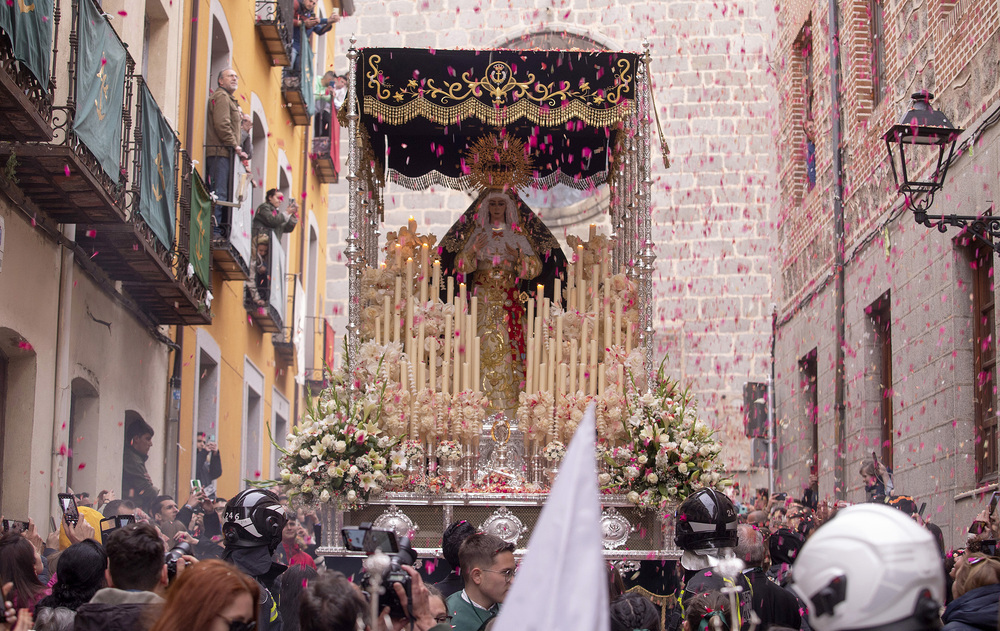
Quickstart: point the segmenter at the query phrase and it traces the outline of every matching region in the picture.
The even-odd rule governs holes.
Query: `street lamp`
[[[898,191],[905,195],[917,223],[944,233],[948,226],[954,226],[970,232],[993,247],[995,251],[1000,252],[1000,217],[985,215],[941,215],[930,218],[927,212],[933,203],[935,193],[943,187],[958,138],[964,130],[956,128],[942,112],[934,110],[930,103],[934,96],[926,92],[918,92],[911,96],[910,110],[883,135],[885,141],[894,178]],[[927,180],[919,179],[925,164],[935,162],[934,169]],[[898,157],[894,151],[894,146],[898,148]],[[910,196],[922,194],[918,199]]]

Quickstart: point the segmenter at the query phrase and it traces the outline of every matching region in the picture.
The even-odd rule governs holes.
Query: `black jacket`
[[[464,590],[464,582],[457,570],[453,569],[446,578],[434,585],[442,594],[446,600],[451,594]]]
[[[152,627],[161,610],[163,599],[150,592],[121,590],[112,588],[105,588],[98,591],[90,601],[78,607],[74,624],[74,631],[144,631]]]
[[[222,476],[222,467],[221,458],[219,452],[199,449],[196,456],[196,477],[201,483],[203,487]]]
[[[977,630],[996,631],[998,623],[998,604],[1000,604],[1000,585],[993,584],[974,589],[953,600],[946,608],[942,618],[945,625],[942,631],[972,631]]]
[[[280,596],[277,589],[280,583],[276,580],[288,567],[272,562],[267,546],[258,546],[249,548],[233,547],[227,547],[223,553],[222,560],[232,563],[240,570],[256,580],[261,589],[257,630],[262,631],[281,631],[283,627],[282,619],[277,606]]]
[[[138,452],[130,445],[125,445],[123,454],[122,498],[132,500],[144,508],[160,493],[153,483],[145,466],[148,456]]]
[[[759,627],[762,631],[766,631],[769,627],[776,625],[797,629],[801,627],[802,620],[799,610],[799,603],[794,593],[770,580],[761,568],[750,568],[744,572],[752,587],[752,607],[761,621]]]

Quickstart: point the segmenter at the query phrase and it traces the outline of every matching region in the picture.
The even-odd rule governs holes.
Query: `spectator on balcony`
[[[334,13],[330,18],[319,18],[315,11],[316,0],[294,0],[293,10],[292,59],[286,77],[286,87],[298,87],[299,63],[299,58],[301,54],[302,38],[302,29],[306,29],[306,36],[310,37],[314,34],[321,36],[332,30],[334,23],[339,21],[340,17],[339,13]]]
[[[140,504],[146,504],[159,495],[158,489],[152,482],[145,465],[151,448],[154,431],[143,419],[135,419],[125,429],[125,444],[123,456],[123,498],[128,498]]]
[[[251,265],[254,273],[254,279],[252,284],[248,284],[248,289],[252,302],[258,307],[263,308],[268,304],[270,289],[270,276],[268,264],[269,258],[269,236],[265,232],[253,236],[254,253]]]
[[[222,465],[218,445],[213,435],[209,440],[205,432],[197,432],[197,444],[195,478],[199,481],[207,497],[214,497],[216,490],[215,482],[222,474]]]
[[[206,164],[209,190],[221,201],[231,201],[230,185],[233,175],[233,166],[232,158],[234,154],[241,159],[249,159],[241,145],[241,130],[242,118],[237,100],[234,95],[238,85],[238,74],[231,68],[225,68],[217,77],[218,88],[212,92],[208,107],[207,141],[206,150]],[[228,236],[223,229],[224,219],[223,207],[215,206],[213,238],[224,238]]]
[[[314,136],[316,139],[330,137],[331,111],[335,87],[333,83],[336,76],[333,71],[327,71],[321,76],[317,76],[314,85],[314,97],[316,112],[314,122]]]
[[[333,110],[334,114],[340,109],[347,97],[347,75],[337,75],[334,80]]]
[[[246,156],[241,161],[246,171],[250,172],[250,162],[253,157],[252,120],[251,116],[241,111],[241,147]]]
[[[298,207],[295,199],[290,199],[284,212],[280,211],[281,195],[277,189],[272,188],[266,192],[265,201],[258,206],[254,213],[253,220],[253,235],[266,234],[270,237],[279,239],[283,234],[292,232],[298,223]]]

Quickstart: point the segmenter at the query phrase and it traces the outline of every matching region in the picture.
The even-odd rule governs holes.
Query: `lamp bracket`
[[[992,248],[995,252],[1000,253],[1000,216],[978,215],[950,215],[928,216],[927,211],[931,203],[921,204],[913,206],[914,221],[929,228],[935,228],[942,233],[947,232],[948,227],[956,227],[971,234]],[[921,203],[927,198],[921,199]]]

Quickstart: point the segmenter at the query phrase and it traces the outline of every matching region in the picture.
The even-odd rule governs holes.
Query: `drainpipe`
[[[49,510],[51,516],[57,517],[57,524],[62,518],[57,499],[57,494],[66,491],[67,478],[65,449],[69,448],[68,434],[71,400],[70,354],[71,344],[72,306],[74,278],[74,254],[72,248],[64,247],[61,250],[55,357],[54,391],[51,448]],[[68,242],[75,241],[76,224],[65,224],[61,231]]]
[[[839,499],[844,499],[846,495],[845,461],[846,457],[845,351],[846,326],[845,317],[845,248],[846,244],[843,199],[844,194],[842,152],[840,90],[839,30],[837,0],[829,0],[829,8],[831,115],[831,138],[833,150],[834,193],[833,200],[835,255],[834,263],[835,283],[835,312],[836,346],[835,350],[834,433],[835,438],[834,483],[835,496]]]
[[[775,391],[776,393],[775,375],[776,338],[778,330],[777,323],[777,316],[778,312],[777,305],[772,305],[772,329],[771,352],[771,362],[767,396],[768,406],[767,414],[768,432],[768,480],[769,498],[774,492],[774,451],[776,431],[775,424],[776,410]]]

